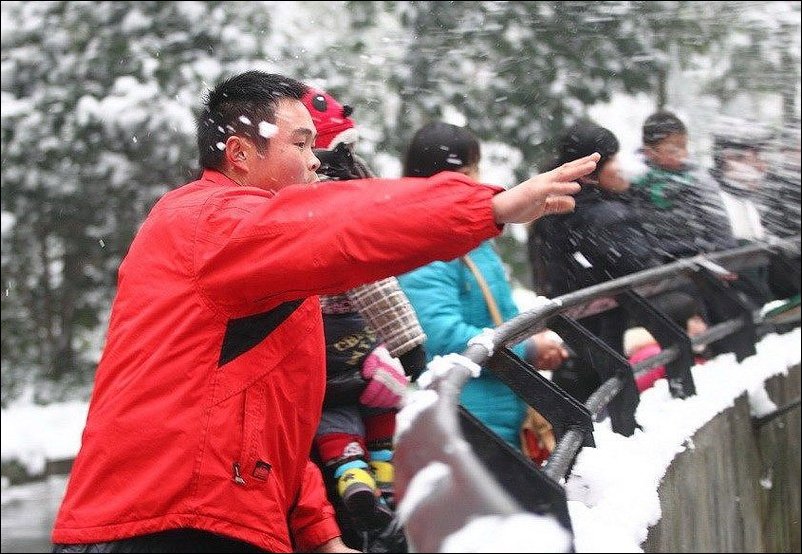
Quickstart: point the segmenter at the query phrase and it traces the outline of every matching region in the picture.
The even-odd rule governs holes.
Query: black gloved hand
[[[410,377],[411,381],[415,381],[426,368],[426,353],[423,345],[418,345],[405,353],[398,356],[398,358],[402,365],[407,376]]]
[[[339,143],[333,150],[319,149],[315,149],[314,154],[320,160],[321,165],[317,173],[331,180],[351,180],[360,178],[360,174],[350,148],[345,143]]]

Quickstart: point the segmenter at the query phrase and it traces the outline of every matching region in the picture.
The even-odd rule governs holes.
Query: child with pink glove
[[[416,378],[424,368],[426,359],[423,344],[426,338],[411,305],[393,277],[350,290],[341,295],[321,297],[327,356],[327,384],[322,416],[314,444],[327,480],[336,483],[337,495],[358,526],[376,529],[386,526],[392,517],[393,493],[392,439],[395,429],[395,418],[400,397],[411,378]],[[326,92],[310,89],[303,101],[310,113],[318,133],[315,144],[316,154],[323,163],[317,173],[324,181],[372,177],[370,170],[353,152],[353,143],[358,136],[348,107],[340,104]]]

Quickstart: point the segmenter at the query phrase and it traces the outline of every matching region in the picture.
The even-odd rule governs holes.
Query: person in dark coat
[[[723,213],[713,207],[717,202],[712,189],[699,179],[698,171],[688,160],[688,136],[686,127],[676,115],[668,111],[658,111],[648,117],[642,127],[643,152],[648,170],[632,182],[631,193],[643,227],[658,255],[663,261],[668,262],[702,253],[730,248],[735,246]]]
[[[652,246],[626,194],[630,183],[622,176],[618,160],[619,142],[612,132],[588,120],[581,120],[566,131],[559,141],[557,155],[551,167],[556,167],[565,162],[595,151],[602,155],[595,172],[579,180],[583,189],[575,196],[576,207],[573,213],[543,218],[529,229],[529,256],[533,264],[547,268],[545,293],[551,298],[658,265]],[[580,323],[619,353],[623,353],[623,336],[627,320],[617,308],[612,310],[581,319]],[[554,374],[554,381],[582,402],[600,385],[597,376],[565,369]]]

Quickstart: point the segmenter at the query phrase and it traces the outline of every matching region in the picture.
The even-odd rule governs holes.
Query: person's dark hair
[[[598,152],[602,156],[597,164],[596,169],[590,176],[596,176],[607,161],[619,152],[620,146],[619,141],[611,131],[587,119],[583,119],[571,126],[559,139],[557,145],[557,154],[548,169],[554,169],[567,162]]]
[[[668,111],[658,111],[649,116],[645,121],[642,128],[642,140],[644,145],[651,146],[656,145],[669,136],[676,134],[682,134],[687,135],[687,129],[683,122],[674,114]]]
[[[208,93],[196,123],[199,160],[201,168],[220,169],[223,161],[223,149],[219,146],[225,144],[227,138],[232,135],[245,136],[253,141],[262,153],[268,145],[270,133],[261,122],[274,125],[276,121],[275,113],[278,102],[285,98],[301,100],[308,89],[306,85],[298,81],[279,74],[271,74],[259,71],[248,71],[225,80]]]
[[[403,165],[403,176],[408,177],[428,177],[443,171],[455,171],[478,164],[480,157],[480,146],[477,138],[469,129],[438,121],[426,124],[415,133],[407,149]]]

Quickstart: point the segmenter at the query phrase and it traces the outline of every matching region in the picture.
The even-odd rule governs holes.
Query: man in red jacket
[[[570,210],[579,187],[573,180],[594,170],[598,156],[594,154],[528,180],[508,191],[476,183],[460,173],[442,173],[430,179],[361,180],[330,186],[316,184],[315,127],[301,99],[308,87],[284,76],[252,71],[233,77],[211,91],[198,120],[198,142],[203,172],[199,179],[165,194],[145,220],[121,265],[105,348],[98,368],[83,440],[52,535],[56,552],[289,552],[293,551],[354,552],[343,543],[317,469],[308,457],[320,415],[325,383],[324,343],[318,294],[331,294],[406,271],[437,259],[453,259],[499,233],[501,225]]]

